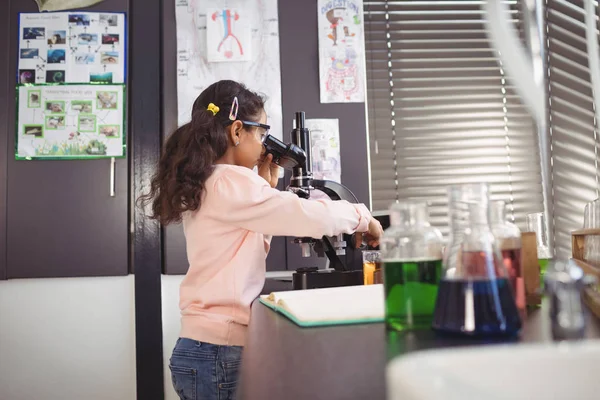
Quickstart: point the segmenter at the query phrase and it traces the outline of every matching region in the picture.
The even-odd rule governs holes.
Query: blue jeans
[[[179,338],[173,351],[169,366],[171,371],[172,381],[174,388],[181,400],[230,400],[234,398],[243,348],[239,346],[220,346],[185,338]]]

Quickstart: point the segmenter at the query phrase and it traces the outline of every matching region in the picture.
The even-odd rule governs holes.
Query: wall
[[[123,277],[36,279],[0,281],[0,400],[72,400],[76,399],[97,400],[136,400],[134,303],[133,276]]]

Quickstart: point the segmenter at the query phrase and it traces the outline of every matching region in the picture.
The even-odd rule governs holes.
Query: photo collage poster
[[[43,86],[20,86],[18,92],[18,106],[19,110],[17,154],[17,159],[33,159],[46,158],[59,159],[116,157],[123,154],[125,145],[124,85],[45,85]]]
[[[25,13],[20,15],[19,79],[19,83],[26,84],[94,83],[99,84],[125,83],[125,14],[105,13],[61,13]]]
[[[21,13],[19,29],[19,59],[17,83],[18,87],[17,159],[45,158],[50,159],[125,157],[125,119],[124,96],[126,76],[126,22],[124,13],[94,13],[74,11],[49,13]],[[101,107],[98,93],[112,105],[117,109]]]

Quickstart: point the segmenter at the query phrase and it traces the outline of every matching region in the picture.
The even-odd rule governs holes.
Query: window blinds
[[[484,28],[481,1],[410,0],[390,1],[365,0],[365,33],[367,68],[369,125],[373,211],[384,211],[396,200],[421,199],[430,201],[431,223],[446,234],[448,230],[446,190],[448,185],[475,182],[491,183],[493,199],[507,200],[510,215],[521,228],[525,227],[526,213],[544,211],[537,138],[533,122],[498,62],[498,55],[491,45]],[[509,1],[514,23],[519,24],[520,13],[516,1]]]
[[[598,197],[598,133],[595,128],[594,109],[588,64],[584,15],[584,4],[582,0],[546,0],[546,27],[548,54],[549,97],[552,168],[552,179],[556,254],[562,258],[571,256],[571,231],[583,228],[583,210],[586,203]]]

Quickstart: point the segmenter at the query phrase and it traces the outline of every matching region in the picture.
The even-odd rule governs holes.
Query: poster
[[[207,56],[208,62],[226,62],[247,61],[251,61],[251,28],[248,13],[244,10],[226,8],[228,9],[209,9],[207,21]]]
[[[42,86],[18,86],[17,159],[45,158],[61,159],[78,158],[119,157],[125,156],[125,128],[124,85],[46,85]]]
[[[365,66],[364,43],[363,0],[318,0],[318,29],[319,51],[320,93],[321,103],[352,103],[365,101]]]
[[[310,131],[312,155],[312,170],[314,179],[329,180],[341,183],[341,161],[340,152],[339,123],[338,119],[305,119],[305,127]]]
[[[339,131],[339,119],[305,119],[305,127],[309,129],[311,141],[312,170],[313,178],[320,180],[327,180],[341,183],[341,161]],[[310,195],[310,199],[325,199],[330,197],[318,190],[313,190]],[[292,123],[293,128],[295,128],[295,119]]]
[[[100,83],[104,84],[123,83],[125,79],[125,14],[109,13],[60,12],[56,13],[20,13],[18,84]]]
[[[224,79],[232,79],[245,84],[250,89],[267,96],[266,108],[268,123],[272,128],[269,133],[282,140],[281,78],[280,73],[278,4],[276,0],[174,0],[176,5],[177,39],[178,58],[177,62],[178,80],[178,124],[182,125],[189,122],[193,103],[199,94],[212,83]],[[237,25],[232,29],[243,46],[247,39],[249,46],[248,61],[210,62],[208,56],[208,32],[207,19],[211,20],[215,10],[228,10],[239,13],[239,21],[247,18],[250,36],[242,38],[236,33]],[[215,46],[226,37],[222,30],[215,40]],[[237,50],[232,41],[232,51]]]

